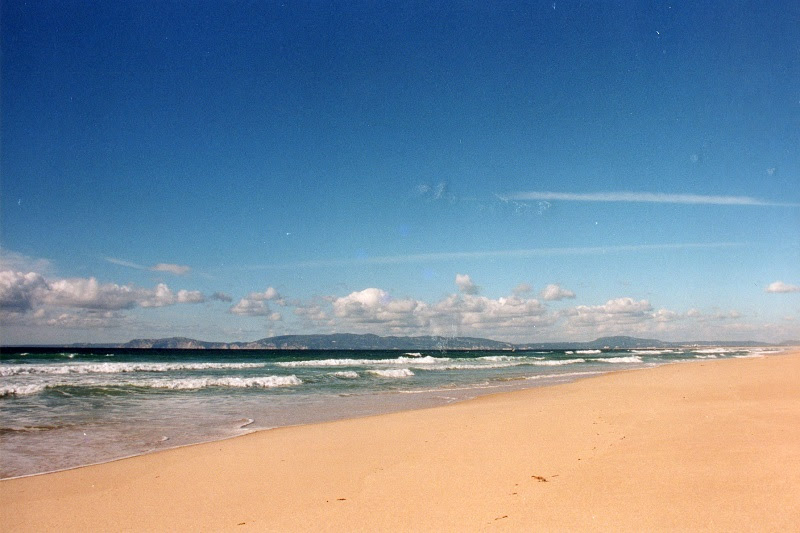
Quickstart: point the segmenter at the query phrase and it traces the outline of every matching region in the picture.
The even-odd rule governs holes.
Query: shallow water
[[[69,468],[172,447],[230,437],[255,430],[420,408],[472,398],[479,395],[570,381],[606,372],[696,359],[759,356],[776,350],[719,348],[664,350],[611,350],[503,352],[484,351],[407,353],[392,351],[299,351],[39,350],[4,352],[0,358],[0,477],[12,477]]]

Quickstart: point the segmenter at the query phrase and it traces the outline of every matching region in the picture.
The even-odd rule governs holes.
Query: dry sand
[[[762,358],[688,363],[607,375],[568,384],[485,397],[444,407],[267,431],[220,442],[199,445],[63,472],[0,482],[0,528],[4,531],[218,531],[324,531],[427,530],[444,531],[653,530],[800,531],[800,353]]]

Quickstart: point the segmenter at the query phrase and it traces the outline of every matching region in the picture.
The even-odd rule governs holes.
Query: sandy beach
[[[642,530],[789,531],[800,527],[800,351],[760,358],[673,364],[655,368],[609,374],[568,384],[495,395],[443,407],[313,425],[279,429],[62,472],[0,482],[0,522],[4,531],[347,531],[404,530],[469,531]]]

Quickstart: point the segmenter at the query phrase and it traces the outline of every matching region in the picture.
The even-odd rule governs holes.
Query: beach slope
[[[462,531],[603,530],[719,530],[785,531],[800,528],[800,352],[760,358],[696,362],[605,375],[568,384],[496,395],[443,407],[261,432],[220,442],[197,445],[69,471],[0,482],[0,524],[4,531],[299,531],[410,530]]]

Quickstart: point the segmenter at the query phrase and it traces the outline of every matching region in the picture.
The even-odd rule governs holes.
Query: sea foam
[[[276,363],[277,366],[288,368],[309,367],[334,367],[365,366],[388,365],[396,365],[415,364],[413,365],[435,364],[452,360],[449,358],[438,358],[430,356],[420,357],[401,357],[393,359],[335,359],[313,360],[289,361]]]
[[[593,360],[609,363],[639,363],[643,362],[642,358],[634,355],[635,356],[626,356],[603,358],[597,358]]]
[[[359,374],[354,371],[338,371],[336,372],[332,372],[331,375],[338,378],[347,379],[355,379],[359,378]]]
[[[90,380],[75,382],[49,382],[32,384],[6,385],[0,386],[0,397],[35,394],[45,390],[63,387],[91,389],[96,388],[113,388],[132,387],[158,389],[187,390],[215,387],[246,388],[270,388],[302,385],[302,381],[294,375],[288,376],[236,377],[207,377],[164,379],[145,379],[125,381],[112,381]]]
[[[369,370],[368,372],[375,375],[382,377],[391,378],[402,378],[414,376],[414,373],[409,369],[406,368],[402,369],[397,369],[375,370]]]
[[[202,363],[86,363],[55,365],[0,365],[0,376],[5,377],[20,375],[39,374],[54,375],[77,374],[110,373],[145,372],[163,372],[193,370],[219,370],[261,368],[267,365],[263,363],[214,363],[208,362]]]
[[[553,360],[545,360],[532,362],[531,364],[537,366],[559,366],[586,362],[586,360],[582,358],[573,358],[575,359]]]

